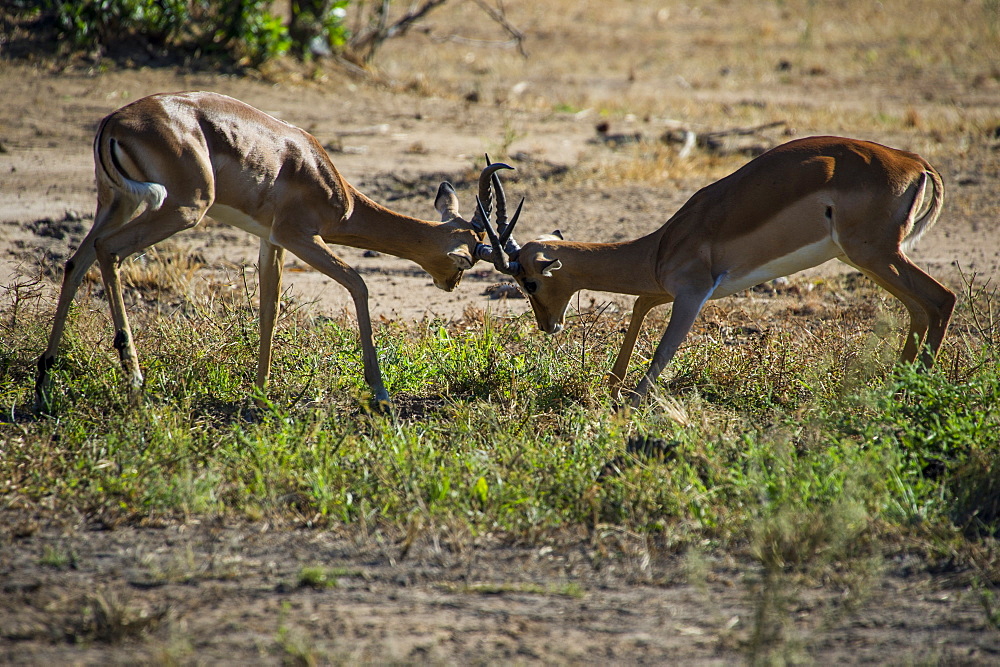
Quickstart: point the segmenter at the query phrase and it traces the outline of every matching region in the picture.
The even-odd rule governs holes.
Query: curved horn
[[[491,180],[497,199],[496,215],[499,238],[505,252],[512,258],[516,258],[521,246],[511,236],[514,226],[518,219],[524,203],[524,197],[520,202],[512,219],[508,222],[506,210],[506,197],[499,176],[494,173]],[[486,154],[487,165],[491,164],[490,156]]]
[[[505,255],[509,258],[509,266],[512,272],[516,273],[516,262],[521,246],[512,237],[512,233],[521,213],[525,199],[522,197],[512,219],[503,231],[498,234],[490,223],[486,223],[486,231],[492,245],[480,243],[476,245],[475,254],[477,259],[485,261],[494,261],[495,266],[500,267],[494,260],[495,253],[494,247],[502,248]],[[478,200],[477,216],[485,215],[485,209],[480,214],[481,204]]]
[[[512,257],[516,257],[520,249],[520,245],[512,238],[512,233],[521,213],[525,199],[522,197],[509,224],[500,232],[499,239],[508,255]]]
[[[496,208],[497,230],[502,236],[507,226],[506,198],[505,193],[498,175],[495,172],[491,177],[491,183],[497,199]],[[487,152],[485,155],[488,166],[492,164],[490,157]]]
[[[503,243],[489,221],[489,217],[480,199],[477,197],[476,201],[478,214],[482,216],[487,221],[485,228],[491,244],[491,252],[490,257],[496,269],[500,272],[509,275],[514,275],[516,266],[516,263],[512,266],[503,247]]]
[[[489,220],[489,214],[492,207],[492,202],[491,181],[497,171],[505,169],[511,170],[514,168],[504,163],[493,163],[488,165],[481,173],[479,180],[479,193],[478,198],[481,200],[486,217],[482,218],[480,211],[478,209],[473,216],[472,223],[474,228],[478,231],[482,231],[481,227],[485,228]]]

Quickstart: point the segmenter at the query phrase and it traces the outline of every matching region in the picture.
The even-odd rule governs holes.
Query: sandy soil
[[[655,230],[694,191],[748,159],[700,152],[686,162],[667,157],[660,172],[645,170],[643,156],[669,154],[595,141],[598,121],[651,140],[680,125],[705,132],[786,120],[791,130],[763,137],[769,144],[812,134],[850,134],[922,153],[943,173],[948,193],[943,218],[911,255],[953,288],[962,285],[956,267],[994,279],[1000,267],[1000,81],[995,34],[975,24],[977,3],[920,4],[904,27],[864,12],[891,12],[898,4],[839,3],[808,11],[802,3],[776,3],[750,15],[725,2],[662,7],[666,3],[509,3],[507,12],[528,34],[529,59],[462,39],[492,35],[471,3],[430,22],[426,31],[384,49],[381,84],[359,81],[330,68],[308,78],[292,67],[255,79],[162,67],[103,68],[83,61],[70,68],[0,59],[0,286],[40,274],[54,299],[63,264],[91,223],[95,198],[90,140],[99,118],[139,96],[168,90],[208,89],[230,94],[316,134],[349,182],[396,210],[433,219],[432,197],[440,179],[457,183],[464,208],[472,205],[471,180],[484,150],[509,160],[519,171],[507,178],[509,195],[528,197],[521,239],[559,227],[573,240],[618,240]],[[86,516],[52,521],[5,509],[0,516],[0,662],[275,662],[297,656],[329,661],[550,662],[671,661],[729,664],[747,657],[758,573],[722,554],[707,555],[693,577],[689,560],[651,550],[637,535],[562,535],[535,545],[507,544],[501,538],[432,535],[405,554],[396,539],[258,524],[198,522],[102,530]],[[816,585],[784,627],[786,644],[817,662],[950,662],[994,664],[1000,659],[1000,637],[986,626],[976,595],[960,580],[902,559],[891,562],[868,598],[847,615],[835,589]],[[454,294],[433,289],[429,277],[405,261],[343,248],[341,254],[366,277],[375,318],[458,317],[468,307],[520,314],[524,300],[493,300],[482,292],[500,278],[486,266],[470,272]],[[240,232],[210,222],[170,242],[204,260],[196,280],[242,288],[239,268],[254,265],[257,243]],[[291,298],[331,314],[349,307],[346,292],[290,257],[286,273]],[[296,575],[307,564],[344,568],[335,588],[298,587]],[[131,619],[141,638],[103,637],[100,610]],[[52,548],[75,554],[70,564],[38,565]]]
[[[643,537],[604,527],[589,535],[556,535],[531,545],[434,529],[406,550],[398,539],[276,526],[264,521],[248,524],[210,519],[150,528],[108,528],[100,523],[48,525],[22,521],[3,534],[0,561],[0,661],[40,664],[206,663],[210,664],[408,662],[457,664],[536,663],[634,663],[733,664],[751,654],[760,592],[760,572],[723,554],[681,557],[659,551]],[[888,563],[863,600],[846,599],[834,586],[811,583],[781,590],[798,596],[787,617],[771,620],[761,653],[778,645],[787,647],[777,655],[824,664],[919,663],[995,664],[1000,658],[1000,636],[986,625],[977,595],[945,573],[927,574],[918,559],[900,558]],[[319,566],[334,570],[336,584],[324,589],[298,583],[302,568]],[[65,564],[41,565],[52,552],[73,555]]]
[[[34,275],[39,269],[58,282],[63,264],[91,224],[95,199],[91,143],[97,121],[115,108],[144,95],[168,90],[207,89],[227,93],[313,132],[328,149],[345,178],[370,196],[403,213],[435,220],[432,198],[441,179],[456,183],[465,211],[473,206],[473,180],[485,151],[501,156],[519,170],[506,178],[509,196],[529,198],[519,235],[522,240],[558,228],[571,239],[607,241],[641,236],[662,224],[694,191],[750,159],[738,154],[725,157],[696,155],[689,166],[674,164],[668,176],[635,181],[615,177],[607,187],[600,181],[644,158],[633,149],[596,141],[600,114],[589,108],[571,114],[473,103],[450,96],[429,97],[343,79],[320,86],[292,82],[276,83],[156,68],[98,73],[82,67],[64,71],[3,62],[0,77],[7,93],[0,117],[0,282],[7,286],[19,275]],[[939,223],[911,254],[919,264],[953,287],[960,286],[955,267],[987,277],[996,276],[1000,261],[996,188],[1000,178],[1000,121],[992,116],[1000,91],[998,83],[991,98],[971,88],[966,101],[957,92],[944,101],[909,100],[906,108],[917,117],[936,117],[959,105],[966,116],[984,118],[953,131],[894,128],[854,135],[922,153],[943,173],[947,189],[946,209]],[[428,276],[412,263],[392,257],[367,257],[361,249],[343,248],[336,251],[366,276],[373,316],[390,318],[459,317],[468,306],[500,313],[525,312],[526,302],[491,299],[485,292],[501,278],[483,263],[467,274],[460,289],[450,294],[434,288]],[[256,261],[257,240],[240,231],[209,222],[169,241],[206,259],[202,280],[222,284]],[[293,298],[314,303],[324,313],[354,310],[346,291],[292,256],[286,266],[286,284]],[[678,123],[691,128],[729,129],[749,124],[716,117],[678,121],[627,114],[609,120],[615,133],[640,135],[652,142]],[[836,124],[771,132],[752,145],[766,147],[797,136],[826,133],[848,134]],[[798,109],[806,100],[785,92],[794,99],[765,103],[777,107],[768,117],[782,119],[809,114]],[[827,112],[823,104],[837,104],[830,91],[817,91],[809,103]],[[593,177],[551,179],[567,167]],[[846,266],[832,261],[814,272],[845,271]],[[722,91],[715,103],[727,106],[734,93]],[[596,298],[627,303],[623,298],[597,294]]]

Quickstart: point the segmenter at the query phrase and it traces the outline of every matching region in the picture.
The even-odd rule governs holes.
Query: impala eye
[[[538,287],[538,283],[534,281],[524,281],[523,285],[528,294],[533,294],[537,291]]]

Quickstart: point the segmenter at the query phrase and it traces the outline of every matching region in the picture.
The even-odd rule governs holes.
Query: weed
[[[1000,602],[995,592],[978,581],[976,587],[978,593],[980,602],[983,608],[987,623],[993,630],[1000,632]]]
[[[77,555],[71,550],[67,550],[49,545],[44,546],[43,553],[38,562],[41,565],[51,567],[57,569],[62,569],[68,567],[75,567],[77,560]]]
[[[78,614],[65,630],[67,642],[92,641],[115,644],[144,635],[156,629],[168,615],[168,609],[164,608],[151,611],[134,607],[123,595],[111,591],[99,591],[83,598]]]
[[[275,637],[275,641],[277,648],[282,655],[282,662],[285,664],[308,667],[325,662],[324,658],[317,648],[311,637],[301,628],[288,625],[287,618],[290,604],[286,602],[282,606],[279,619],[279,625]]]
[[[298,586],[303,587],[310,587],[319,590],[337,587],[338,583],[337,578],[337,571],[323,566],[306,566],[301,569],[298,576]]]
[[[501,160],[510,158],[510,150],[513,144],[526,136],[524,133],[516,128],[510,118],[506,118],[504,122],[501,136],[496,141],[490,153],[496,159]]]

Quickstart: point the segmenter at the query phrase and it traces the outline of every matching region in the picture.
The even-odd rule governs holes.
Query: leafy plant
[[[78,47],[92,48],[109,44],[135,32],[140,32],[154,42],[165,43],[178,35],[191,18],[189,3],[184,0],[86,0],[79,1],[61,0],[42,0],[41,9],[52,13],[61,34]]]
[[[301,587],[310,587],[316,589],[323,589],[337,587],[337,575],[335,571],[322,566],[308,566],[301,568],[298,579],[298,585]]]
[[[59,34],[76,48],[104,50],[143,40],[155,46],[181,48],[210,53],[224,53],[235,60],[244,59],[253,65],[287,52],[294,44],[282,19],[269,12],[270,3],[266,0],[238,0],[234,2],[222,2],[218,0],[95,0],[43,0],[41,10],[53,17]]]
[[[189,56],[209,55],[240,65],[257,66],[280,55],[291,54],[306,61],[316,56],[342,56],[342,63],[369,66],[386,40],[402,36],[434,10],[445,4],[447,0],[426,0],[411,5],[402,12],[391,12],[391,2],[355,3],[353,26],[347,26],[349,0],[295,0],[290,3],[287,20],[273,12],[271,0],[44,0],[35,4],[19,1],[14,4],[22,15],[38,20],[52,20],[65,51],[103,52],[148,47],[180,51]],[[517,42],[520,49],[523,35],[507,21],[502,9],[483,4],[479,7]]]

